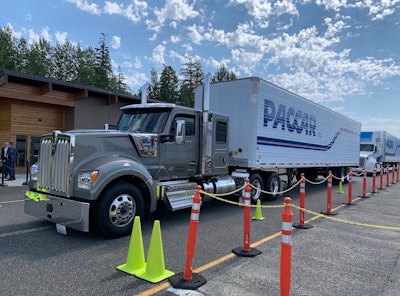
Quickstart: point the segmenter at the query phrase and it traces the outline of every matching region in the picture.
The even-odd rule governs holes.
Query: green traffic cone
[[[262,214],[261,203],[260,199],[258,199],[257,202],[256,206],[255,215],[251,218],[254,220],[264,220],[264,218]]]
[[[337,193],[344,193],[342,185],[342,180],[341,182],[340,180],[338,189]]]
[[[154,223],[148,251],[147,260],[145,271],[135,275],[138,276],[137,277],[148,281],[152,283],[157,283],[175,274],[173,272],[165,269],[164,255],[163,250],[161,234],[160,225],[160,221],[156,220]]]
[[[133,275],[143,272],[146,266],[144,255],[144,249],[143,245],[141,228],[140,217],[136,216],[135,218],[131,236],[126,263],[121,265],[117,266],[117,269],[127,273]]]

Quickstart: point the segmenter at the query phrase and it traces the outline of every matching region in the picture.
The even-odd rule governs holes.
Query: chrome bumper
[[[74,229],[81,231],[88,232],[89,230],[89,210],[90,204],[57,197],[41,193],[30,191],[25,191],[24,212],[29,215],[42,219]]]

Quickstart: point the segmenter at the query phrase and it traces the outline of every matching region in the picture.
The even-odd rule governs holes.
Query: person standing
[[[13,146],[13,142],[12,141],[8,141],[9,145],[7,151],[8,156],[7,159],[9,179],[7,180],[16,180],[15,175],[15,165],[17,161],[17,158],[18,154],[17,149]]]
[[[4,174],[3,178],[9,177],[8,166],[8,153],[9,143],[8,141],[4,143],[4,147],[2,149],[1,153],[1,157],[3,169],[2,174]]]

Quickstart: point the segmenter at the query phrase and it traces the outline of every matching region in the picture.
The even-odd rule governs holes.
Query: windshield
[[[367,151],[374,152],[374,147],[376,147],[372,144],[360,144],[360,151]]]
[[[126,131],[140,133],[161,133],[165,127],[169,116],[170,110],[153,108],[138,108],[124,111],[122,115],[118,124],[118,131]]]

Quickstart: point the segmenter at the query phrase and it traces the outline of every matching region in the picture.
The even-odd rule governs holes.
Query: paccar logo
[[[271,100],[265,99],[264,112],[264,126],[269,127],[272,123],[272,128],[276,129],[280,125],[282,130],[286,130],[286,129],[290,132],[304,133],[307,135],[316,136],[316,117],[300,110],[296,110],[292,107],[287,108],[285,105],[281,104],[280,103],[276,109],[275,103]]]

